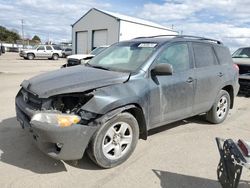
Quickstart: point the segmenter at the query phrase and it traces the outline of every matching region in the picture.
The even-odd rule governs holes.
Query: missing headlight
[[[82,106],[90,100],[93,96],[94,95],[88,94],[84,94],[86,95],[80,94],[71,94],[73,95],[66,94],[68,95],[63,95],[55,97],[54,98],[52,104],[53,109],[58,110],[64,113],[68,113],[75,112]]]

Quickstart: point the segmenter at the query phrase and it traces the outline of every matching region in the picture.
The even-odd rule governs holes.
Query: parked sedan
[[[96,48],[92,51],[91,52],[90,54],[77,54],[71,55],[67,57],[67,63],[61,66],[61,68],[64,68],[78,65],[87,63],[90,59],[91,59],[96,55],[100,53],[105,50],[105,49],[109,47],[109,46],[105,45],[107,46],[101,46]]]
[[[66,48],[62,50],[62,57],[64,58],[70,55],[72,55],[72,48]]]
[[[243,47],[245,48],[240,48],[234,52],[232,58],[233,56],[233,60],[239,67],[239,73],[240,93],[248,95],[250,95],[250,47]]]

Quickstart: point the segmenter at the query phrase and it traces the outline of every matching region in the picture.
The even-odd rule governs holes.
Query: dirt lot
[[[77,163],[73,161],[57,161],[50,158],[39,151],[21,128],[15,118],[14,98],[19,89],[19,85],[23,80],[44,72],[57,69],[67,60],[61,59],[57,61],[47,60],[34,60],[30,61],[21,59],[18,54],[12,53],[8,53],[0,56],[0,168],[0,187],[26,187],[103,187],[158,187],[177,188],[181,187],[194,188],[213,188],[220,187],[217,181],[216,170],[219,159],[219,154],[216,147],[215,139],[216,135],[225,138],[241,138],[250,140],[250,98],[241,97],[237,97],[235,103],[235,108],[231,110],[228,118],[222,125],[212,125],[203,120],[203,117],[199,116],[182,121],[151,131],[147,141],[140,140],[135,151],[128,161],[121,165],[113,169],[105,170],[99,168],[90,161],[86,156]],[[250,178],[250,172],[244,169],[242,179],[249,184]],[[240,187],[250,187],[242,182]]]

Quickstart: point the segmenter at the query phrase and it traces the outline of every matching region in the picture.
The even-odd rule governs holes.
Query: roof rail
[[[151,38],[163,37],[167,37],[182,38],[186,38],[195,39],[209,41],[214,42],[218,44],[222,44],[221,45],[223,44],[221,41],[213,39],[203,37],[188,35],[155,35],[155,36],[139,37],[133,39]]]

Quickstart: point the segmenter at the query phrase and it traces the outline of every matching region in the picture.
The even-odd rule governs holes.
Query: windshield
[[[90,54],[95,55],[99,54],[101,52],[107,48],[108,47],[99,47],[95,48],[93,51],[92,50]]]
[[[232,57],[235,58],[250,58],[250,48],[240,48],[242,49],[238,49],[237,51],[233,53]]]
[[[110,70],[126,72],[133,72],[137,70],[141,65],[143,65],[153,52],[156,49],[157,43],[139,42],[122,42],[108,48],[104,51],[88,62],[88,65],[91,66]]]

